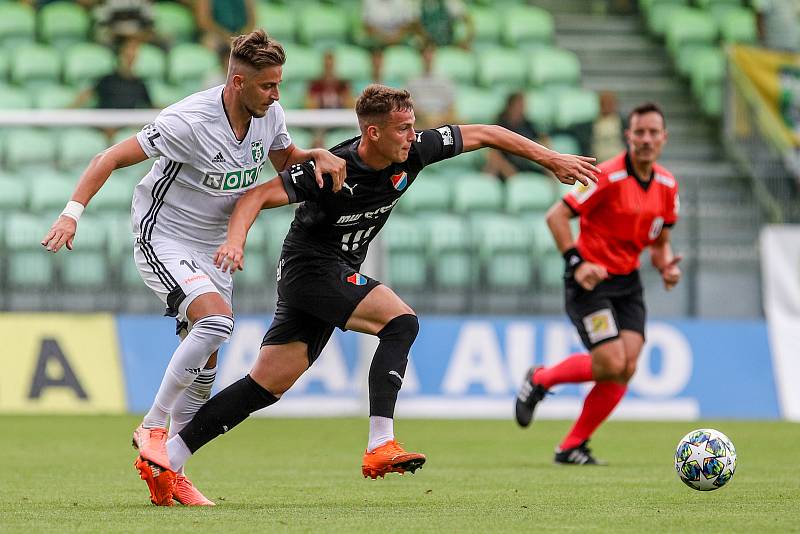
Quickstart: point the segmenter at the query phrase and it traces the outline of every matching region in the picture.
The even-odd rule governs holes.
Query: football
[[[704,491],[715,490],[727,484],[733,477],[736,467],[737,458],[734,446],[730,439],[723,433],[713,429],[699,429],[688,433],[679,441],[675,455],[675,468],[681,481],[695,490]]]

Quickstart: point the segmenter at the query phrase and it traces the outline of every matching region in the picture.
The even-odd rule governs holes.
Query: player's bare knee
[[[627,365],[624,353],[612,344],[613,342],[597,347],[593,355],[593,372],[595,380],[600,381],[606,381],[610,380],[619,381],[625,376]]]

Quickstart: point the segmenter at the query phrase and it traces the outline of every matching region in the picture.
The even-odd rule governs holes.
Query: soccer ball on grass
[[[728,483],[733,477],[736,467],[736,452],[732,442],[725,434],[713,429],[699,429],[691,432],[682,438],[678,444],[675,455],[675,467],[679,477],[687,486],[700,491],[708,491],[717,489]]]

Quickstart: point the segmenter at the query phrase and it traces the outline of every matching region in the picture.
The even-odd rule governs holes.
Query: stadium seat
[[[750,10],[745,8],[729,9],[719,20],[721,38],[724,44],[744,43],[749,44],[755,44],[758,40],[758,35],[755,14]]]
[[[395,45],[386,48],[384,54],[383,73],[385,78],[391,80],[399,80],[404,82],[418,77],[422,71],[422,61],[419,52],[415,49],[409,46],[399,45]]]
[[[394,214],[389,219],[380,234],[388,251],[416,251],[421,253],[426,249],[428,228],[415,217],[409,215],[399,214]]]
[[[271,210],[267,215],[267,248],[268,258],[271,264],[277,267],[283,242],[289,230],[291,223],[294,218],[294,205],[290,209],[284,210]]]
[[[63,74],[65,83],[82,88],[90,85],[99,78],[114,71],[116,61],[112,51],[106,47],[91,43],[81,43],[72,46],[67,49],[64,56]]]
[[[4,239],[5,247],[10,251],[14,253],[27,250],[41,252],[43,249],[41,245],[41,240],[47,233],[53,221],[40,216],[25,212],[11,212],[6,218],[4,233]],[[65,204],[64,200],[61,207]]]
[[[569,154],[580,154],[581,150],[579,141],[572,135],[568,134],[557,134],[551,136],[550,139],[551,144],[550,148],[558,152]]]
[[[516,214],[528,212],[542,213],[548,210],[558,197],[552,178],[539,173],[517,173],[506,184],[505,208],[508,213]]]
[[[469,6],[468,9],[474,29],[474,34],[472,44],[474,49],[481,49],[487,46],[496,46],[500,41],[503,21],[496,10],[492,7],[480,6]],[[467,33],[467,29],[463,21],[459,21],[456,27],[456,41],[460,41],[464,39]]]
[[[193,14],[190,9],[176,2],[156,2],[154,5],[155,31],[158,36],[164,41],[172,44],[185,43],[193,40],[196,32],[196,26]]]
[[[33,176],[32,180],[29,203],[31,211],[40,213],[51,211],[58,211],[62,209],[71,196],[75,186],[75,184],[68,181],[46,176]]]
[[[160,81],[164,79],[166,68],[166,57],[164,52],[155,45],[144,43],[139,46],[135,62],[134,61],[133,70],[136,75],[147,81]]]
[[[650,7],[646,9],[644,13],[647,26],[650,32],[657,37],[663,37],[666,31],[667,25],[673,14],[683,9],[687,8],[689,4],[688,0],[654,0],[650,3]]]
[[[461,48],[449,46],[437,49],[434,60],[433,67],[433,71],[438,75],[457,83],[470,84],[474,84],[476,80],[477,63],[475,55]]]
[[[471,218],[472,234],[475,238],[476,248],[479,256],[483,261],[500,252],[512,252],[527,256],[532,249],[533,240],[522,221],[513,216],[496,214],[489,216],[481,215]]]
[[[487,123],[491,124],[495,123],[498,115],[504,104],[505,94],[501,91],[490,89],[485,89],[462,85],[458,87],[456,97],[456,114],[463,123]]]
[[[32,166],[52,165],[55,160],[55,145],[53,137],[49,131],[40,129],[17,128],[6,136],[5,143],[5,167],[12,169],[22,169]]]
[[[557,93],[543,89],[535,89],[525,92],[526,104],[526,117],[539,129],[543,132],[549,132],[555,123],[556,103]]]
[[[201,45],[190,43],[185,43],[174,46],[168,53],[168,81],[176,86],[199,89],[202,85],[204,79],[208,72],[219,67],[219,63],[217,55],[207,48]]]
[[[478,81],[481,86],[495,90],[499,89],[514,90],[526,87],[527,76],[525,56],[522,52],[512,49],[500,49],[496,48],[484,51],[479,57]]]
[[[0,176],[0,189],[3,193],[0,196],[0,212],[6,212],[24,209],[27,207],[29,191],[28,190],[28,181],[22,177],[4,176]]]
[[[479,176],[467,176],[454,183],[453,198],[453,211],[457,213],[468,214],[479,212],[497,212],[502,210],[503,200],[503,185],[494,177],[489,175]]]
[[[48,85],[35,90],[33,97],[35,107],[41,109],[63,109],[70,108],[75,101],[80,91],[76,88],[70,86],[60,85]]]
[[[557,250],[551,250],[551,251],[537,258],[539,283],[545,288],[554,290],[563,288],[564,278],[564,269],[565,269],[563,257],[559,254]]]
[[[428,286],[428,278],[426,257],[423,253],[416,251],[399,250],[401,251],[388,251],[388,278],[387,283],[399,290],[425,290]]]
[[[300,9],[298,17],[298,26],[297,30],[298,40],[307,45],[320,49],[331,48],[338,44],[346,42],[349,31],[349,20],[345,10],[334,4],[316,4]]]
[[[0,84],[0,109],[4,109],[8,110],[15,109],[28,109],[33,107],[32,104],[33,104],[30,92],[20,88]]]
[[[555,126],[559,129],[568,129],[576,125],[582,124],[591,123],[599,116],[599,100],[597,95],[594,91],[575,88],[559,92],[556,99]]]
[[[283,68],[283,78],[288,81],[307,81],[315,79],[321,76],[323,69],[323,64],[322,53],[315,48],[288,43],[284,45],[287,61]]]
[[[17,47],[12,55],[10,67],[10,78],[13,83],[31,87],[57,84],[61,73],[61,65],[60,56],[53,47],[36,44],[25,44]]]
[[[533,51],[530,55],[530,59],[528,63],[530,82],[537,87],[559,88],[577,86],[581,80],[580,61],[575,53],[561,48],[547,48]]]
[[[287,5],[283,5],[275,3],[259,2],[257,5],[256,26],[264,29],[270,36],[275,38],[284,44],[294,42],[296,38],[297,24],[295,11]],[[295,59],[286,57],[291,62]]]
[[[721,49],[714,47],[705,49],[694,55],[691,59],[689,66],[690,79],[692,92],[696,99],[701,100],[705,91],[710,88],[720,84],[725,72],[725,57],[724,53]]]
[[[245,263],[242,271],[237,271],[234,275],[234,284],[238,287],[258,289],[263,287],[273,281],[275,276],[274,265],[268,258],[267,254],[260,250],[250,250],[249,235],[248,238],[248,248],[245,257]]]
[[[60,131],[58,137],[58,156],[60,167],[64,169],[85,168],[93,157],[104,150],[108,147],[108,142],[105,135],[98,130],[91,128],[80,128],[76,127]]]
[[[32,43],[35,39],[35,11],[31,6],[20,2],[5,2],[0,4],[0,48],[10,49],[24,43]]]
[[[728,11],[742,8],[742,0],[697,0],[696,3],[698,7],[710,13],[715,20],[721,20]],[[747,5],[755,5],[755,2],[746,2]]]
[[[39,250],[32,251],[16,252],[8,256],[7,280],[10,287],[16,289],[34,289],[45,290],[53,285],[55,271],[56,255],[46,252],[37,241]],[[44,234],[37,238],[42,239]]]
[[[503,41],[507,46],[528,49],[549,46],[553,39],[554,27],[553,16],[546,10],[539,7],[528,5],[520,5],[508,8],[505,12],[502,33]]]
[[[62,47],[86,40],[91,24],[90,16],[84,8],[72,2],[64,1],[57,1],[42,6],[38,13],[38,19],[39,35],[42,41],[57,47]]]
[[[427,265],[425,253],[426,239],[426,227],[413,217],[401,215],[393,215],[381,232],[381,238],[385,246],[388,257],[388,282],[399,289],[424,289],[427,282]]]
[[[335,69],[336,75],[342,79],[350,81],[365,80],[371,78],[371,61],[369,53],[363,48],[347,44],[340,44],[334,49],[335,59]]]
[[[121,213],[130,212],[134,188],[128,181],[119,179],[113,175],[91,200],[90,208],[92,212],[103,211],[111,211]]]
[[[682,57],[688,59],[694,51],[700,48],[714,45],[717,35],[717,26],[709,14],[697,9],[687,8],[674,12],[666,26],[666,40],[667,48],[673,58],[677,63],[678,71],[685,75],[689,74],[685,60],[678,60]]]
[[[110,280],[109,266],[106,256],[100,252],[87,252],[82,248],[80,253],[59,254],[61,282],[69,289],[100,290],[107,288]],[[76,237],[76,241],[82,237],[82,230]]]
[[[533,243],[534,253],[539,257],[548,252],[557,250],[551,233],[544,217],[542,213],[532,212],[522,214],[520,220],[531,236]]]
[[[447,180],[439,178],[426,174],[425,176],[421,175],[417,178],[409,189],[402,197],[398,205],[398,209],[406,213],[437,212],[443,212],[448,211],[451,199],[451,185]]]
[[[143,280],[136,266],[136,264],[132,254],[119,255],[116,265],[117,264],[120,274],[120,280],[123,286],[128,289],[140,289],[143,284]]]
[[[495,291],[524,291],[532,286],[533,276],[533,267],[530,255],[526,253],[512,252],[500,252],[487,259],[485,267],[485,278],[488,289]]]
[[[311,148],[313,144],[314,136],[311,132],[305,129],[292,127],[288,129],[289,134],[294,144],[299,147],[307,149],[307,148]]]
[[[464,218],[449,214],[437,214],[423,217],[421,221],[429,227],[436,230],[429,235],[428,244],[428,261],[431,266],[434,285],[445,290],[465,290],[473,285],[475,277],[473,264],[472,243],[467,222]]]
[[[147,83],[148,90],[152,103],[159,108],[164,108],[181,100],[193,92],[193,90],[185,86],[177,86],[154,80]]]
[[[355,128],[335,128],[327,130],[324,133],[322,146],[326,148],[330,148],[348,139],[362,135],[359,129],[354,127]]]

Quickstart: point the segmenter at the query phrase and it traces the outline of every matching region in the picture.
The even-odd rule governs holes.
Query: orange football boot
[[[150,493],[150,499],[152,503],[158,506],[171,506],[174,504],[172,498],[175,490],[176,482],[176,474],[172,471],[163,468],[153,463],[138,456],[133,465],[139,473],[140,478],[146,482]]]
[[[176,474],[176,483],[173,495],[174,499],[185,506],[215,506],[215,503],[204,496],[183,473]]]
[[[362,471],[363,476],[375,479],[379,476],[383,478],[386,473],[395,472],[402,474],[407,471],[414,473],[417,469],[420,469],[426,460],[425,454],[406,452],[395,440],[391,440],[386,443],[378,447],[371,452],[366,451],[363,458]]]
[[[170,465],[166,449],[166,443],[168,436],[168,430],[165,428],[145,428],[140,424],[133,433],[132,444],[134,448],[138,449],[141,457],[165,469],[170,469]]]

